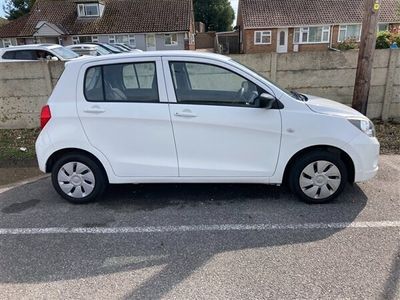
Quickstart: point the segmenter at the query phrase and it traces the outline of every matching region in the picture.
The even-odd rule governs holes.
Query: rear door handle
[[[198,116],[190,111],[183,111],[181,112],[177,112],[176,111],[175,116],[179,117],[192,118],[194,118]]]
[[[84,110],[84,112],[88,113],[97,114],[104,113],[105,111],[106,110],[98,106],[94,106],[90,108]]]

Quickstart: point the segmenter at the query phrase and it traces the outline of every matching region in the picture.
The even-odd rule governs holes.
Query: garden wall
[[[351,51],[339,52],[328,51],[322,52],[307,52],[284,54],[269,53],[259,54],[230,55],[232,58],[263,74],[283,87],[288,89],[332,99],[351,106],[353,94],[358,56],[358,50]],[[376,50],[374,60],[368,110],[367,114],[370,118],[395,119],[400,119],[400,49]]]
[[[352,100],[355,79],[358,51],[347,51],[345,52],[308,52],[284,54],[269,53],[257,54],[231,55],[234,59],[258,71],[287,88],[332,99],[350,105]],[[30,128],[39,126],[39,117],[41,108],[46,102],[63,69],[63,62],[14,62],[12,63],[0,63],[0,128]],[[372,84],[369,100],[368,111],[368,116],[372,118],[395,119],[400,119],[400,50],[377,50],[375,54]]]

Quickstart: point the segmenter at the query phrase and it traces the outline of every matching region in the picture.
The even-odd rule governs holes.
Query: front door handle
[[[188,110],[185,110],[181,112],[177,112],[176,111],[175,116],[179,117],[192,118],[198,117],[197,116],[197,115]]]
[[[96,105],[84,110],[85,113],[89,113],[96,114],[104,113],[105,111],[105,109],[101,108],[102,107]]]

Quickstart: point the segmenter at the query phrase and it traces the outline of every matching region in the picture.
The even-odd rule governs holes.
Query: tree
[[[4,3],[3,8],[6,14],[8,20],[11,20],[16,19],[30,12],[31,9],[35,2],[35,0],[6,0],[5,5]]]
[[[352,107],[365,115],[367,114],[368,101],[371,83],[373,61],[377,35],[377,28],[379,17],[380,4],[381,0],[364,0],[365,4],[364,11],[364,18],[363,20],[359,54],[353,98]]]
[[[194,0],[194,10],[195,20],[199,21],[204,23],[207,31],[227,31],[232,30],[232,24],[235,18],[235,14],[233,9],[228,0]]]

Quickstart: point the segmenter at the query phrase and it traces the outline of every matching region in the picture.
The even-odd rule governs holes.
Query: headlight
[[[374,125],[370,120],[366,119],[348,119],[349,122],[366,134],[370,137],[375,137],[375,129]]]

